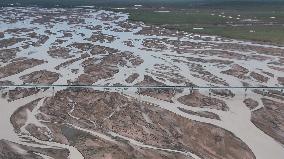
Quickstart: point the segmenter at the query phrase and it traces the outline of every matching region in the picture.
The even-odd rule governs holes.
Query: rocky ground
[[[204,36],[166,29],[156,26],[148,26],[140,22],[128,22],[128,15],[123,13],[83,8],[63,9],[48,9],[32,7],[33,8],[1,8],[0,13],[0,120],[0,158],[10,159],[19,158],[58,159],[131,158],[174,159],[282,159],[284,155],[284,125],[283,108],[284,98],[283,94],[284,72],[284,47],[242,41],[214,36]],[[116,86],[116,88],[106,87],[79,88],[69,87],[38,87],[51,84],[56,85],[79,85]],[[241,86],[260,87],[279,87],[274,89],[245,89],[241,88],[229,89],[218,89],[212,87],[243,87]],[[196,86],[208,88],[196,89]],[[176,86],[171,89],[165,86]],[[27,87],[20,87],[23,83]],[[117,86],[131,86],[129,88]]]

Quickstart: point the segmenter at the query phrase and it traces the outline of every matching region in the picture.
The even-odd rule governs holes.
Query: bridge
[[[37,88],[45,88],[60,87],[79,88],[115,88],[126,89],[130,88],[151,89],[269,89],[284,90],[284,86],[278,86],[280,87],[274,86],[190,86],[174,85],[176,86],[170,85],[150,85],[146,86],[132,85],[131,86],[125,85],[56,85],[34,84],[22,84],[18,85],[0,85],[0,88],[17,88],[15,87],[30,88],[32,87]]]

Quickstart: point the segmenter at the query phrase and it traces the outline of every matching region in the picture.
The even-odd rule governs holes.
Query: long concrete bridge
[[[61,87],[80,88],[118,88],[122,89],[135,88],[154,89],[199,89],[267,89],[265,90],[269,89],[284,90],[284,86],[280,86],[278,87],[274,86],[268,87],[270,86],[192,86],[172,85],[147,85],[143,86],[135,85],[92,85],[54,85],[34,84],[22,84],[20,85],[0,85],[0,87],[5,88],[13,88],[17,87],[28,88],[34,87],[35,88],[42,88]]]

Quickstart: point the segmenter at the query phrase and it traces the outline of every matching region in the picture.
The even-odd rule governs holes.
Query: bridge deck
[[[165,88],[174,89],[181,88],[186,89],[184,88],[191,89],[284,89],[284,85],[283,87],[267,87],[263,86],[259,87],[253,86],[246,87],[242,86],[220,86],[222,87],[216,86],[172,86],[164,85],[156,86],[152,85],[146,86],[135,86],[137,85],[132,86],[120,85],[115,86],[101,85],[39,85],[25,84],[23,85],[0,85],[0,87],[9,87],[31,87],[44,88],[57,87],[61,87],[80,88],[145,88],[160,89]]]

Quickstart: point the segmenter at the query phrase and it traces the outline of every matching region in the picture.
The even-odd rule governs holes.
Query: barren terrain
[[[0,108],[0,159],[28,159],[32,158],[43,159],[109,159],[136,158],[161,159],[283,159],[284,153],[284,98],[282,89],[245,89],[241,88],[229,89],[210,89],[210,87],[284,87],[284,47],[212,36],[204,36],[152,26],[148,26],[140,22],[129,21],[127,14],[102,10],[79,8],[67,9],[55,8],[57,9],[4,7],[0,11],[0,83],[1,87]],[[74,88],[65,85],[124,86],[130,87],[86,87]],[[40,87],[50,85],[64,85],[64,87]],[[189,86],[187,87],[169,88],[165,86]],[[26,87],[19,87],[26,83]]]

